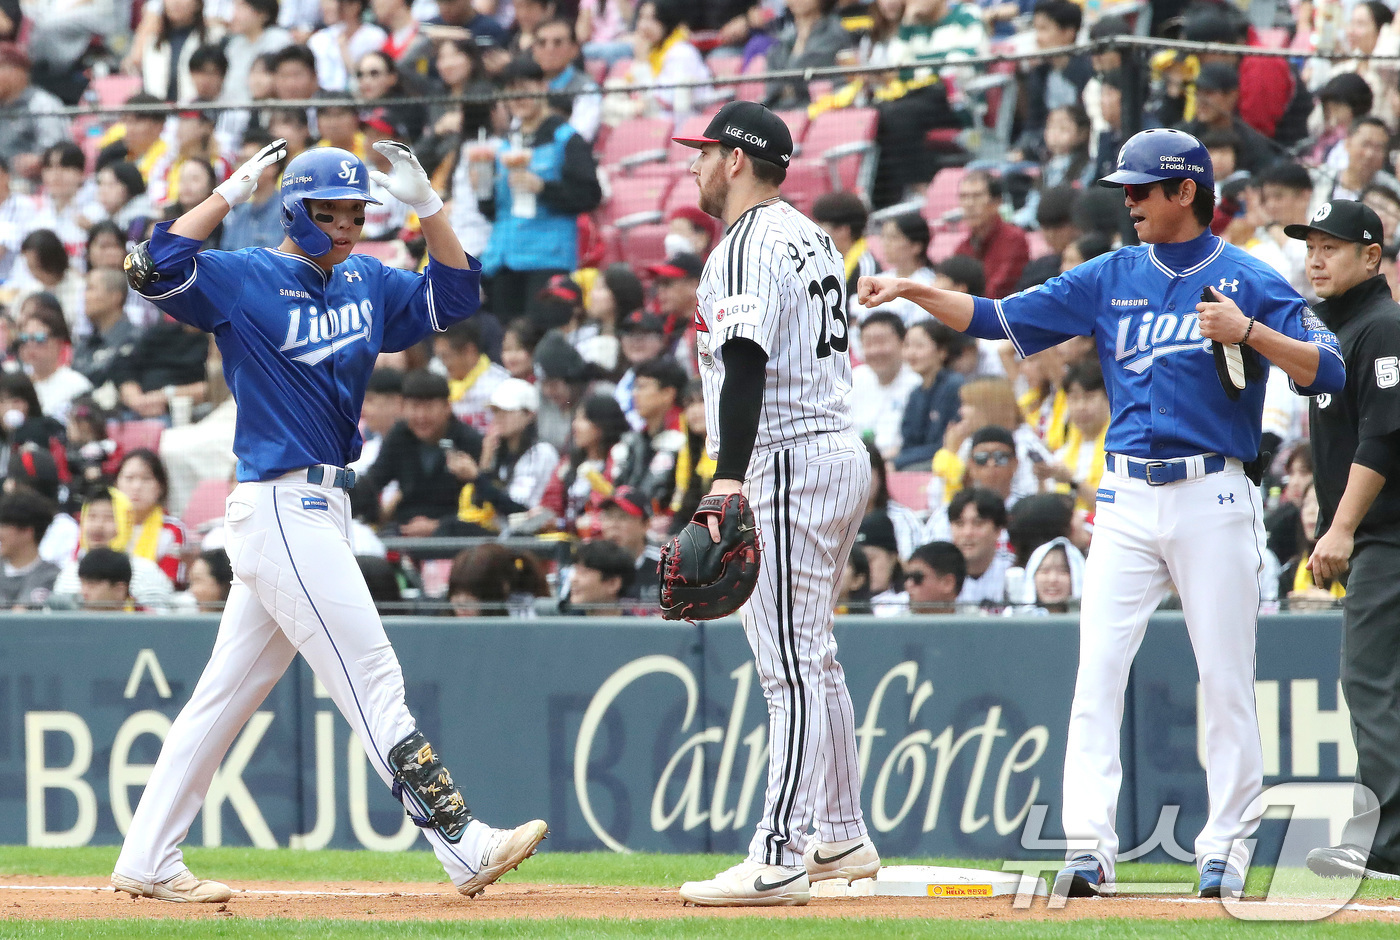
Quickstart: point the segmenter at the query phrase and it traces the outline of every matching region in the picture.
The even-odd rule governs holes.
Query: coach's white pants
[[[864,835],[853,709],[832,632],[837,583],[853,546],[868,498],[871,471],[868,453],[856,435],[832,433],[787,449],[755,454],[744,490],[758,523],[762,547],[761,571],[755,593],[740,611],[769,710],[769,770],[764,809],[747,855],[752,861],[800,867],[809,825],[814,823],[819,841],[835,841]]]
[[[185,868],[179,846],[200,809],[215,772],[240,730],[300,651],[366,749],[371,764],[388,786],[394,779],[386,758],[391,748],[417,728],[405,703],[403,676],[349,544],[349,496],[341,490],[307,484],[303,470],[274,482],[238,484],[226,502],[227,550],[236,576],[209,661],[189,700],[172,725],[134,815],[115,872],[149,884],[167,880]],[[461,884],[474,874],[491,830],[474,820],[457,845],[448,845],[435,830],[424,830],[453,883]]]
[[[1093,542],[1087,563],[1081,615],[1079,665],[1068,733],[1063,792],[1063,825],[1070,842],[1067,859],[1088,851],[1098,855],[1111,882],[1119,845],[1114,824],[1121,780],[1120,730],[1130,666],[1143,638],[1148,620],[1172,584],[1180,595],[1201,683],[1205,728],[1209,817],[1195,844],[1196,863],[1227,857],[1243,872],[1248,864],[1248,851],[1236,841],[1249,837],[1258,823],[1243,820],[1248,807],[1262,790],[1262,754],[1254,696],[1254,659],[1264,532],[1258,491],[1233,459],[1223,472],[1156,487],[1109,471],[1099,486],[1114,495],[1097,501]]]

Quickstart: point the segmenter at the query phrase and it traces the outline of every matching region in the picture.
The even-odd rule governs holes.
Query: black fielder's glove
[[[745,498],[740,494],[706,496],[702,499],[690,523],[662,549],[660,569],[660,597],[663,616],[670,620],[709,620],[726,616],[738,610],[752,594],[759,574],[760,552],[755,518]],[[708,524],[711,517],[717,518],[720,536],[718,544],[712,540]]]
[[[1237,400],[1249,382],[1261,379],[1264,374],[1259,355],[1252,347],[1242,344],[1237,345],[1211,341],[1210,345],[1214,360],[1218,379],[1227,395],[1232,401]],[[1207,303],[1217,302],[1208,286],[1202,290],[1201,301]]]

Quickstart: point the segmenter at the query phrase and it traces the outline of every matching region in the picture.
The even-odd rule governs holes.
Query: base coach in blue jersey
[[[216,770],[238,733],[298,653],[304,656],[364,747],[371,765],[424,832],[447,873],[460,892],[472,897],[533,853],[547,831],[540,819],[511,830],[494,830],[473,817],[458,787],[405,705],[403,674],[349,545],[351,464],[362,448],[358,422],[367,380],[380,351],[403,350],[478,310],[480,265],[463,251],[419,162],[405,145],[387,141],[374,145],[391,163],[391,174],[375,174],[376,183],[418,213],[431,261],[422,275],[386,267],[369,255],[352,255],[370,198],[367,166],[350,152],[332,148],[309,149],[288,163],[282,176],[281,207],[285,238],[279,247],[200,252],[201,245],[232,208],[250,198],[261,174],[282,160],[285,140],[265,147],[204,201],[173,222],[165,222],[127,260],[128,280],[171,317],[213,333],[238,411],[234,445],[238,482],[226,504],[227,550],[235,576],[209,662],[184,708],[172,725],[131,822],[112,879],[113,887],[133,895],[176,901],[225,902],[231,889],[191,875],[178,848],[199,811]]]
[[[1172,585],[1179,591],[1201,681],[1209,808],[1208,821],[1194,844],[1202,896],[1239,896],[1250,859],[1245,840],[1258,825],[1251,804],[1261,792],[1263,766],[1254,697],[1254,650],[1264,534],[1256,473],[1267,365],[1229,394],[1217,369],[1211,341],[1240,347],[1285,371],[1301,394],[1336,393],[1346,377],[1335,339],[1282,277],[1255,258],[1212,235],[1213,175],[1209,154],[1197,139],[1180,131],[1160,129],[1137,133],[1120,150],[1116,171],[1100,183],[1122,188],[1141,245],[1119,248],[1036,287],[995,302],[892,277],[861,278],[859,300],[869,308],[907,297],[953,328],[984,338],[1009,338],[1023,357],[1078,335],[1094,336],[1111,406],[1105,474],[1097,494],[1094,538],[1085,574],[1078,672],[1067,738],[1062,819],[1069,845],[1068,864],[1055,881],[1055,894],[1072,896],[1101,894],[1112,888],[1118,844],[1114,823],[1121,781],[1119,738],[1127,676],[1150,615]]]
[[[1307,242],[1307,274],[1321,301],[1315,312],[1336,333],[1347,368],[1347,385],[1341,394],[1317,396],[1309,407],[1320,537],[1308,559],[1316,584],[1345,578],[1341,679],[1357,750],[1355,814],[1343,830],[1340,845],[1317,848],[1306,857],[1309,868],[1324,876],[1400,880],[1400,709],[1400,555],[1400,310],[1382,273],[1382,221],[1368,205],[1338,198],[1320,206],[1308,224],[1288,225],[1284,234]]]

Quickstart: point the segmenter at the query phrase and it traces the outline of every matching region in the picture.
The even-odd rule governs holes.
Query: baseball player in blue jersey
[[[1262,756],[1254,698],[1254,650],[1264,534],[1256,475],[1267,362],[1284,370],[1300,394],[1336,393],[1346,376],[1335,338],[1282,277],[1250,255],[1210,234],[1214,176],[1207,151],[1194,136],[1157,128],[1134,135],[1120,150],[1117,167],[1101,184],[1121,188],[1142,245],[1122,248],[998,302],[894,278],[861,278],[859,299],[869,308],[907,297],[948,325],[982,338],[1009,338],[1023,357],[1078,335],[1094,336],[1113,411],[1106,439],[1107,469],[1097,494],[1094,537],[1085,575],[1078,672],[1068,732],[1063,792],[1063,825],[1069,841],[1068,864],[1055,881],[1058,895],[1085,896],[1111,891],[1118,845],[1114,827],[1121,777],[1119,736],[1128,671],[1152,612],[1172,585],[1179,591],[1201,679],[1210,816],[1195,845],[1202,897],[1240,896],[1250,857],[1244,841],[1258,825],[1250,806],[1262,789]]]
[[[470,898],[532,854],[548,830],[540,819],[511,830],[496,830],[473,818],[450,774],[405,707],[403,674],[349,546],[351,463],[363,443],[357,428],[366,383],[379,352],[403,350],[478,310],[480,263],[464,253],[419,162],[407,147],[389,140],[374,145],[391,163],[392,173],[374,173],[377,184],[418,213],[431,261],[422,275],[390,268],[367,255],[351,255],[364,223],[370,171],[353,153],[333,148],[310,149],[289,162],[282,177],[281,202],[285,238],[278,248],[199,252],[200,245],[233,207],[249,199],[261,174],[282,158],[285,140],[268,145],[204,201],[175,221],[164,223],[126,259],[128,280],[171,317],[213,333],[238,410],[234,447],[238,482],[226,504],[227,548],[235,577],[209,663],[185,706],[172,725],[134,815],[112,878],[113,887],[134,895],[177,901],[220,902],[232,896],[229,887],[191,875],[179,849],[229,746],[300,651],[364,746],[370,763],[424,832],[453,883]]]

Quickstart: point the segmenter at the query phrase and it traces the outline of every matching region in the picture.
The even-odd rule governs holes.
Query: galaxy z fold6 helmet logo
[[[338,307],[322,311],[315,306],[297,307],[288,311],[288,327],[284,342],[278,349],[286,354],[299,349],[290,359],[310,365],[316,365],[344,347],[368,337],[373,322],[373,306],[370,300],[366,299],[358,302],[350,301]]]
[[[1179,317],[1171,313],[1154,313],[1149,310],[1137,314],[1121,317],[1118,324],[1115,348],[1115,358],[1128,371],[1138,375],[1145,372],[1157,358],[1181,352],[1208,349],[1201,333],[1197,315],[1193,310]]]

